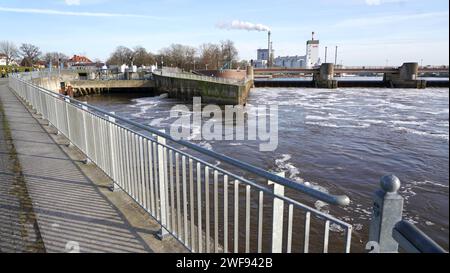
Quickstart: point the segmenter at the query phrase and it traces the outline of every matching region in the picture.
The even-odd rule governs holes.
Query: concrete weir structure
[[[330,63],[326,63],[322,64],[318,72],[313,74],[313,78],[314,86],[317,88],[323,88],[332,89],[337,88],[338,85],[336,80],[334,80],[334,75],[335,73],[334,68],[334,64]]]
[[[184,73],[168,73],[164,72],[160,73],[154,73],[153,76],[156,92],[161,93],[168,93],[170,97],[185,100],[192,100],[193,97],[201,97],[203,102],[208,103],[214,103],[222,105],[245,105],[251,88],[254,87],[253,68],[249,67],[246,72],[246,77],[240,80],[202,76]]]
[[[421,89],[426,88],[427,84],[426,80],[418,80],[417,77],[419,69],[418,63],[405,63],[398,69],[397,73],[385,73],[383,81],[390,87],[395,88],[416,88]]]
[[[95,94],[100,94],[105,92],[114,91],[120,91],[132,89],[135,91],[152,92],[154,91],[154,85],[153,81],[145,80],[110,80],[106,81],[98,80],[71,80],[73,81],[64,82],[64,89],[66,90],[70,87],[73,91],[73,97],[78,97],[86,95]]]
[[[311,69],[297,68],[290,69],[286,68],[255,69],[255,73],[259,78],[266,77],[273,75],[280,77],[286,76],[291,79],[294,75],[302,77],[313,77],[312,81],[299,80],[295,81],[286,81],[274,79],[266,80],[259,80],[254,83],[258,87],[309,87],[333,89],[339,87],[347,88],[352,87],[362,87],[366,88],[373,87],[404,88],[415,88],[422,89],[428,87],[448,87],[449,83],[448,80],[426,81],[419,78],[419,74],[429,73],[433,75],[438,74],[448,76],[448,67],[419,67],[418,63],[410,62],[398,67],[337,67],[332,63],[323,63],[320,67]],[[348,77],[344,82],[334,76],[344,74],[356,75],[361,74],[383,75],[383,80],[352,80]]]

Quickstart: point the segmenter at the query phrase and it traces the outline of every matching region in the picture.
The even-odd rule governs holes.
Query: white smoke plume
[[[270,31],[269,27],[262,24],[257,24],[236,20],[231,21],[233,22],[222,22],[217,24],[217,27],[221,29],[225,29],[230,30],[234,29],[239,30],[258,31]]]

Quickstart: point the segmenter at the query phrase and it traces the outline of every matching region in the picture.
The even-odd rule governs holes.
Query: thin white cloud
[[[64,1],[66,5],[73,6],[79,6],[81,4],[80,0],[66,0]]]
[[[375,5],[380,5],[382,1],[380,0],[365,0],[365,3],[370,6]]]
[[[162,17],[151,16],[147,15],[132,14],[124,13],[113,13],[91,12],[78,12],[66,11],[47,9],[41,9],[19,8],[15,8],[1,7],[0,5],[0,12],[22,13],[31,14],[55,15],[70,16],[93,17],[131,17],[138,18],[161,19],[166,19]]]
[[[401,3],[405,2],[407,0],[365,0],[365,3],[370,6],[378,6],[384,4]]]
[[[431,19],[435,20],[438,19],[448,19],[449,15],[448,11],[443,12],[431,12],[427,13],[405,14],[401,14],[389,15],[366,17],[348,19],[338,22],[334,27],[362,27],[382,25],[390,24],[407,21],[411,21]]]

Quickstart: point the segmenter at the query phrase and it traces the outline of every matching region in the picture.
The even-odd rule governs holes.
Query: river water
[[[202,141],[198,143],[204,147],[275,172],[285,171],[288,177],[301,183],[307,182],[335,194],[347,194],[353,203],[338,214],[340,218],[354,225],[356,237],[360,242],[359,252],[363,250],[367,237],[371,206],[371,196],[379,187],[380,176],[395,173],[402,182],[401,194],[405,197],[405,218],[414,223],[448,250],[449,242],[449,88],[432,88],[424,90],[406,89],[349,88],[332,90],[291,88],[256,88],[251,91],[247,107],[278,104],[279,108],[279,148],[273,152],[260,152],[258,141]],[[171,118],[169,112],[172,107],[183,102],[162,97],[148,97],[144,94],[107,94],[84,97],[83,100],[139,122],[158,128],[168,129],[175,119]],[[316,203],[317,207],[324,210],[323,204]]]

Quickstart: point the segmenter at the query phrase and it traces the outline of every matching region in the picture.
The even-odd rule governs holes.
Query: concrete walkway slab
[[[89,252],[186,252],[185,248],[173,238],[161,241],[156,236],[160,226],[141,208],[123,192],[113,193],[108,189],[112,181],[100,170],[92,165],[82,164],[84,157],[78,150],[65,146],[69,142],[63,136],[48,134],[55,130],[29,111],[7,86],[7,81],[3,80],[0,83],[0,252],[68,252],[72,251]]]

